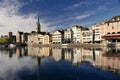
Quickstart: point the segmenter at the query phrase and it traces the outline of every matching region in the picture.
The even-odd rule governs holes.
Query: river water
[[[99,49],[85,48],[87,49],[81,48],[59,48],[41,47],[19,47],[17,48],[12,49],[6,48],[0,48],[0,80],[120,80],[120,49],[118,48],[107,48]]]

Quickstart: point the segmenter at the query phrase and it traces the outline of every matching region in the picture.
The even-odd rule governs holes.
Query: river
[[[98,49],[92,48],[85,48],[87,49],[81,48],[59,48],[41,47],[19,47],[17,48],[12,48],[14,49],[6,48],[0,48],[0,80],[120,80],[120,49],[118,48],[102,48],[104,49],[96,48]]]

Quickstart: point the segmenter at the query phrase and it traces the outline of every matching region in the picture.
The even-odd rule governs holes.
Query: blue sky
[[[0,0],[0,18],[1,16],[0,23],[0,34],[6,34],[10,31],[14,32],[15,34],[18,30],[20,31],[29,32],[36,29],[36,19],[38,11],[39,8],[40,22],[41,20],[42,31],[53,31],[57,29],[62,29],[71,28],[71,26],[76,24],[81,25],[87,27],[91,27],[92,24],[97,23],[102,21],[107,20],[116,15],[120,15],[120,0]]]

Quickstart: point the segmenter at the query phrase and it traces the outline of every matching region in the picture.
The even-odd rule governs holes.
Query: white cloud
[[[8,34],[9,31],[11,31],[15,33],[19,30],[22,31],[26,32],[30,32],[36,29],[36,14],[32,13],[30,13],[25,15],[21,15],[19,14],[19,10],[21,9],[24,4],[19,2],[17,1],[19,0],[2,0],[0,3],[0,35],[3,34]],[[47,23],[44,23],[40,18],[42,29],[44,31],[48,31],[53,30],[56,28],[54,27],[51,28],[47,27],[51,24]]]
[[[90,1],[89,0],[87,1],[82,1],[69,6],[66,8],[64,9],[67,10],[68,10],[80,7],[88,6]]]
[[[86,15],[82,15],[76,16],[77,17],[75,18],[80,20],[88,17],[92,15],[90,14],[84,14]]]

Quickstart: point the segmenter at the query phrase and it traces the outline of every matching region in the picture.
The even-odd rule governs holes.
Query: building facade
[[[86,31],[82,31],[82,43],[92,43],[93,39],[93,35],[92,30],[84,30]]]
[[[96,43],[100,43],[101,40],[100,36],[101,30],[101,26],[98,22],[98,24],[93,24],[91,28],[91,29],[93,32],[93,42]]]
[[[103,38],[104,39],[106,43],[116,43],[116,44],[120,42],[120,16],[115,16],[109,20],[105,21],[103,25],[102,26],[102,31],[101,38]]]
[[[28,38],[28,44],[32,45],[35,44],[50,44],[51,39],[49,33],[45,32],[41,32],[40,28],[41,30],[41,26],[39,20],[39,15],[38,18],[36,25],[37,25],[36,30],[37,31],[31,31],[33,32],[29,33]]]
[[[65,30],[64,31],[64,43],[71,43],[72,41],[73,33],[71,29],[67,29]]]
[[[63,43],[64,37],[64,32],[59,30],[58,30],[52,33],[52,43],[54,44],[58,44]]]
[[[18,31],[16,35],[16,42],[18,43],[22,43],[22,36],[23,32]]]
[[[81,34],[83,30],[87,30],[89,29],[82,26],[74,25],[73,27],[72,25],[73,38],[73,43],[81,43],[82,41],[82,34]]]

